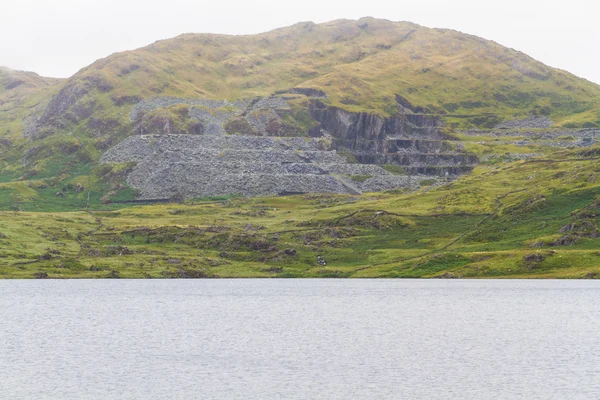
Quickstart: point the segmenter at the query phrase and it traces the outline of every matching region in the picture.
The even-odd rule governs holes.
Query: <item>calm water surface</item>
[[[600,281],[332,280],[274,280],[80,281],[0,281],[0,399],[485,399],[600,399]]]

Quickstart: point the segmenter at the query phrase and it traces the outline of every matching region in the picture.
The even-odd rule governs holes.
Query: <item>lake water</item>
[[[0,281],[0,399],[429,399],[600,399],[600,281],[444,280],[147,280],[43,281]]]

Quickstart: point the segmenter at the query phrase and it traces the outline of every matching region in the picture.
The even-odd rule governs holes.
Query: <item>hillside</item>
[[[525,149],[476,143],[456,133],[465,129],[483,129],[481,136],[500,123],[537,115],[543,123],[524,126],[538,128],[567,129],[557,136],[581,139],[580,129],[598,128],[600,118],[600,87],[563,71],[550,68],[521,53],[477,37],[450,30],[425,28],[411,23],[364,18],[358,21],[341,20],[323,24],[303,23],[257,35],[241,36],[186,34],[136,50],[113,54],[84,68],[67,80],[51,80],[29,73],[1,70],[0,136],[4,150],[0,154],[0,181],[7,182],[0,206],[36,210],[71,209],[109,201],[133,200],[139,192],[146,199],[190,198],[216,194],[275,194],[285,192],[306,192],[306,182],[324,179],[312,177],[315,173],[329,175],[318,187],[340,193],[415,187],[391,175],[419,175],[418,181],[466,174],[489,153],[523,153]],[[115,146],[137,145],[136,138],[121,144],[128,137],[141,134],[218,135],[265,136],[280,138],[246,157],[235,168],[225,165],[233,183],[209,190],[200,180],[167,189],[156,182],[183,181],[191,175],[207,174],[209,181],[218,181],[219,170],[205,170],[219,161],[220,154],[238,151],[214,144],[210,155],[199,147],[183,159],[170,150],[161,165],[179,164],[178,170],[163,168],[155,180],[131,178],[149,170],[142,166],[132,169],[139,160],[115,154]],[[321,137],[325,141],[316,149],[307,149],[287,137]],[[252,187],[236,184],[240,170],[259,173]],[[269,191],[258,191],[253,188],[271,180],[281,182]],[[530,154],[552,152],[555,146],[534,146]],[[283,163],[300,163],[290,179]],[[271,171],[284,171],[274,175],[252,161],[272,163]],[[356,162],[382,168],[345,167]],[[185,148],[187,139],[181,138],[172,149]],[[83,187],[93,192],[76,192],[73,187]],[[202,165],[192,162],[203,153]],[[113,159],[110,168],[98,163]],[[337,156],[313,151],[337,151]],[[53,198],[60,192],[65,198]]]
[[[600,195],[598,159],[600,130],[600,86],[544,65],[521,53],[480,38],[450,30],[431,29],[408,23],[367,18],[318,24],[307,22],[257,35],[241,36],[187,34],[101,59],[66,80],[45,78],[33,73],[0,68],[0,238],[0,275],[7,277],[483,277],[487,276],[600,278],[598,199]]]
[[[241,277],[333,277],[476,278],[480,277],[531,278],[600,278],[599,226],[600,220],[600,182],[597,164],[599,149],[591,150],[569,150],[541,159],[482,166],[452,183],[437,187],[431,187],[409,194],[384,193],[361,196],[317,194],[309,195],[260,198],[239,198],[124,208],[114,211],[54,213],[3,212],[0,224],[0,276],[14,278],[194,278]]]
[[[50,97],[52,93],[52,89],[59,84],[63,80],[51,78],[44,78],[33,72],[19,71],[12,70],[4,67],[0,67],[0,132],[1,138],[4,144],[9,139],[13,139],[17,142],[22,141],[23,124],[23,120],[31,113],[32,109],[39,105]]]
[[[271,95],[297,87],[318,89],[328,96],[327,104],[351,111],[365,111],[383,115],[391,115],[397,112],[398,96],[426,113],[462,116],[489,116],[491,122],[535,114],[548,115],[559,124],[596,125],[600,120],[598,98],[600,94],[599,86],[562,71],[548,67],[521,53],[480,38],[449,30],[425,28],[414,24],[365,18],[357,21],[342,20],[324,24],[304,23],[258,35],[234,36],[199,34],[186,34],[133,51],[114,54],[83,69],[63,84],[62,95],[55,100],[89,106],[97,118],[103,115],[117,119],[141,99],[166,96],[220,100],[236,100]],[[49,107],[47,118],[51,122],[59,110]],[[76,119],[84,119],[89,112],[79,116],[72,110]],[[116,107],[125,107],[118,113]]]

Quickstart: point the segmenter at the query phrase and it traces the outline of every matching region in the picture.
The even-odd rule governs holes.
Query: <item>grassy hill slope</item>
[[[95,118],[104,115],[119,119],[125,112],[115,110],[143,98],[158,96],[175,96],[188,98],[233,99],[266,96],[298,86],[323,90],[330,98],[330,104],[354,111],[367,111],[380,114],[391,114],[397,111],[396,94],[433,113],[457,115],[478,115],[490,113],[502,120],[516,115],[549,114],[561,124],[596,124],[600,122],[600,86],[563,71],[551,68],[521,53],[488,40],[450,30],[425,28],[411,23],[364,18],[360,20],[339,20],[324,24],[302,23],[258,35],[234,36],[203,34],[186,34],[136,50],[114,54],[83,69],[63,84],[63,89],[86,104],[94,101]]]
[[[409,194],[384,193],[359,196],[312,195],[248,199],[236,198],[179,204],[141,206],[110,211],[63,213],[4,212],[0,225],[0,276],[9,278],[56,277],[160,278],[239,277],[442,277],[600,278],[600,210],[600,173],[597,166],[600,152],[597,148],[561,152],[550,158],[482,166],[455,182]],[[323,256],[327,265],[320,265],[317,256]]]

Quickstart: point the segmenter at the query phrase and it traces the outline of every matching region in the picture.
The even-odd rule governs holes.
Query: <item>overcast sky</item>
[[[276,0],[84,0],[1,0],[0,47],[0,65],[16,69],[30,70],[46,76],[67,77],[96,60],[118,51],[136,48],[183,33],[213,33],[242,34],[257,33],[303,21],[323,22],[341,18],[357,19],[364,15],[396,21],[410,21],[429,27],[449,28],[483,37],[524,52],[551,66],[564,69],[600,84],[600,32],[598,0],[452,0],[304,0],[296,1]]]

